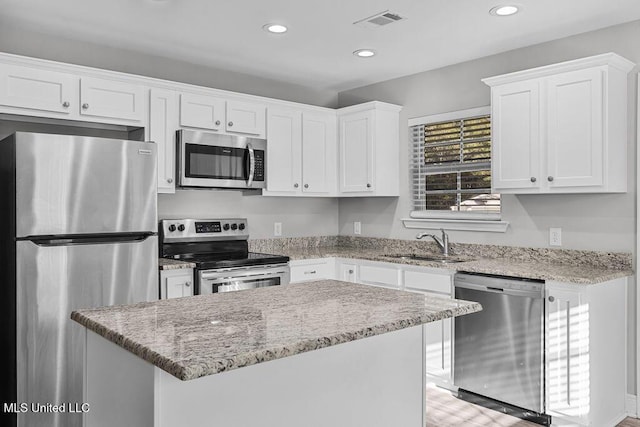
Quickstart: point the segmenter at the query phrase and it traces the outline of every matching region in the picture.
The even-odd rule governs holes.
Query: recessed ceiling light
[[[515,14],[521,10],[521,7],[516,5],[499,5],[501,6],[496,6],[491,9],[490,9],[489,13],[495,16],[510,16]]]
[[[370,49],[360,49],[353,52],[354,55],[359,57],[366,58],[372,57],[376,55],[376,53],[374,50]]]
[[[287,32],[288,28],[285,26],[281,24],[275,24],[271,23],[263,26],[263,29],[268,32],[272,33],[281,34]]]

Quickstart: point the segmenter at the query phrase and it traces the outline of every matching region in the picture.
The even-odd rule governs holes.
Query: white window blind
[[[500,219],[500,194],[491,194],[491,117],[487,114],[473,116],[418,124],[410,127],[413,208],[412,217],[494,219]]]

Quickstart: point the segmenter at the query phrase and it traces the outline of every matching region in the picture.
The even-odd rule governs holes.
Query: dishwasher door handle
[[[530,290],[522,289],[512,289],[501,287],[495,287],[483,285],[472,283],[465,281],[454,281],[454,288],[461,288],[485,292],[516,296],[528,297],[536,299],[543,299],[544,295],[540,292]]]

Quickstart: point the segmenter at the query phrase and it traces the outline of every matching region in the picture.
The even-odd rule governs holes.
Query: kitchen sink
[[[455,258],[450,256],[438,255],[435,254],[431,255],[405,254],[398,255],[385,255],[385,257],[390,258],[401,260],[412,261],[426,261],[430,262],[451,263],[456,263],[460,262],[471,261],[469,259],[465,259]]]

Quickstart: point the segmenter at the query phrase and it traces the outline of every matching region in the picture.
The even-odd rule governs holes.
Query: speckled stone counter
[[[267,361],[293,355],[481,310],[479,303],[447,299],[344,282],[328,280],[234,292],[164,300],[125,306],[116,306],[74,311],[70,317],[85,327],[182,380],[189,380]]]
[[[194,263],[177,260],[170,259],[164,258],[159,258],[158,263],[160,270],[169,270],[184,269],[195,268],[196,265]]]
[[[440,254],[436,244],[431,242],[340,236],[336,238],[321,237],[316,238],[266,239],[249,243],[254,249],[288,256],[293,260],[334,257],[386,262],[461,271],[556,281],[581,285],[593,284],[633,275],[631,254],[558,249],[513,247],[492,245],[479,245],[455,243],[450,244],[451,258],[462,261],[453,263],[443,263],[432,261],[398,259],[397,255],[418,254]]]

